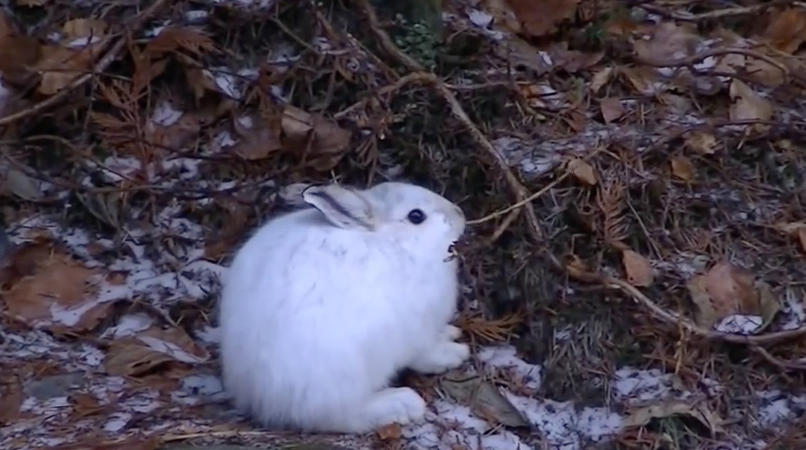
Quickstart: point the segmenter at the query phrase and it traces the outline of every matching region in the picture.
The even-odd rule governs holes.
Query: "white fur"
[[[390,388],[389,383],[396,373],[406,367],[425,373],[439,373],[459,366],[469,355],[469,346],[453,342],[460,334],[459,329],[448,324],[455,312],[458,287],[456,259],[447,262],[449,246],[463,234],[466,222],[460,209],[444,198],[424,188],[402,183],[383,183],[360,193],[372,203],[375,221],[373,228],[340,228],[331,224],[319,210],[310,208],[283,215],[265,224],[238,250],[225,281],[220,305],[221,345],[224,386],[233,398],[234,404],[266,426],[289,427],[307,431],[363,433],[394,422],[405,424],[422,420],[427,409],[424,400],[410,387]],[[427,214],[426,221],[416,226],[406,219],[408,212],[417,207]]]

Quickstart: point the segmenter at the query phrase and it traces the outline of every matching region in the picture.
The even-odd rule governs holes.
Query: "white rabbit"
[[[387,182],[362,191],[335,184],[308,187],[301,196],[311,207],[280,216],[262,226],[238,251],[224,280],[220,309],[221,349],[224,385],[236,405],[263,425],[319,432],[365,433],[391,423],[406,424],[423,420],[427,407],[422,397],[409,387],[390,387],[390,380],[402,369],[409,368],[422,373],[440,373],[460,366],[471,354],[468,345],[455,342],[461,330],[448,324],[455,312],[458,293],[458,262],[449,256],[449,248],[465,231],[465,218],[460,208],[431,190],[405,183]]]

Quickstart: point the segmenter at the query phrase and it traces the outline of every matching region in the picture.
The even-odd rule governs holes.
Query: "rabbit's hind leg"
[[[425,353],[421,354],[409,367],[415,371],[424,374],[439,374],[458,367],[462,365],[470,356],[470,347],[466,344],[458,343],[448,340],[439,340],[435,345],[427,349]]]
[[[367,433],[387,425],[394,423],[405,425],[423,420],[426,412],[426,403],[423,398],[412,389],[405,387],[398,388],[387,388],[373,394],[364,405],[362,410],[353,415],[344,418],[347,422],[338,428],[340,432],[361,433]]]

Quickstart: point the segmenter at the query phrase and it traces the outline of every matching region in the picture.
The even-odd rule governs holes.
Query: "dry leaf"
[[[664,61],[673,61],[683,59],[696,53],[696,47],[700,40],[695,27],[687,24],[679,25],[671,21],[665,21],[658,25],[653,31],[649,40],[637,39],[634,43],[634,49],[639,59],[647,61],[659,62]]]
[[[42,199],[44,195],[41,189],[41,182],[32,178],[20,171],[9,166],[6,166],[3,175],[2,191],[10,193],[26,201],[34,201]]]
[[[128,340],[117,341],[112,343],[106,353],[105,365],[106,373],[115,376],[138,376],[148,372],[157,367],[173,360],[169,355],[143,346],[139,342]]]
[[[553,63],[555,69],[561,68],[570,73],[574,73],[587,68],[595,66],[603,59],[604,52],[585,52],[569,49],[569,43],[564,41],[553,43],[549,48],[549,58]]]
[[[622,262],[624,266],[627,277],[627,281],[634,286],[639,287],[648,287],[653,283],[654,277],[652,268],[648,260],[641,255],[631,250],[627,249],[622,251]]]
[[[242,139],[231,150],[246,160],[258,160],[267,158],[284,147],[281,140],[282,128],[282,119],[279,117],[272,117],[265,114],[259,114],[250,117],[251,127],[246,127],[239,120],[235,120],[235,128]]]
[[[566,168],[578,179],[589,185],[593,186],[597,184],[597,178],[593,167],[584,160],[577,158],[573,158],[568,160]]]
[[[42,57],[35,66],[36,70],[42,72],[42,78],[38,90],[41,94],[52,95],[65,88],[78,77],[91,70],[92,63],[99,54],[102,42],[97,42],[77,49],[66,47],[49,45],[42,47]]]
[[[9,426],[17,422],[23,401],[26,397],[23,392],[23,387],[16,383],[7,383],[0,392],[0,426]]]
[[[604,86],[610,82],[614,74],[614,70],[613,67],[607,67],[595,73],[592,78],[590,88],[591,93],[596,94]]]
[[[530,0],[503,0],[507,5],[520,25],[520,29],[512,30],[517,32],[521,32],[530,36],[537,37],[543,36],[553,32],[557,29],[557,25],[566,20],[570,20],[574,18],[579,0],[542,0],[538,2]]]
[[[767,87],[777,87],[782,85],[786,80],[786,74],[776,66],[764,60],[753,58],[748,61],[746,70],[750,80]]]
[[[652,68],[642,67],[624,67],[619,70],[619,74],[627,80],[633,88],[643,95],[652,96],[656,95],[667,88],[659,83],[657,74]]]
[[[624,110],[622,103],[620,99],[610,97],[612,98],[606,98],[601,100],[600,105],[601,110],[604,121],[609,124],[614,121],[623,116]]]
[[[680,155],[672,158],[671,163],[672,173],[679,178],[687,182],[692,182],[696,176],[696,170],[692,162],[684,156]]]
[[[190,52],[197,56],[200,56],[206,53],[216,53],[215,45],[210,37],[197,29],[189,28],[180,28],[171,26],[162,29],[160,33],[146,45],[145,53],[153,57],[161,56],[167,53],[175,53],[182,49]]]
[[[193,341],[183,330],[176,328],[163,329],[151,327],[128,338],[113,341],[107,354],[105,370],[111,375],[137,376],[142,375],[165,363],[176,361],[191,364],[196,364],[206,362],[210,356],[208,352]]]
[[[701,326],[708,329],[712,328],[715,324],[726,317],[733,315],[755,315],[762,316],[766,321],[771,320],[780,307],[777,301],[764,282],[755,282],[753,274],[728,262],[722,262],[717,264],[704,274],[694,276],[688,283],[687,287],[697,308],[696,315],[696,322]]]
[[[522,66],[532,70],[539,76],[548,72],[554,69],[553,63],[546,53],[537,49],[526,41],[516,35],[512,35],[494,47],[494,51],[496,55],[511,62],[513,66],[518,67]]]
[[[734,78],[730,86],[730,96],[734,101],[730,109],[730,120],[735,121],[754,120],[767,121],[772,118],[773,110],[772,104],[767,100],[762,97],[746,84],[739,80]]]
[[[153,350],[166,354],[176,361],[193,364],[206,362],[210,356],[206,350],[195,342],[182,330],[178,328],[159,329],[152,327],[135,335],[134,338],[138,340]]]
[[[391,423],[376,430],[376,433],[381,441],[399,440],[402,436],[402,426],[396,423]]]
[[[806,38],[806,12],[799,8],[787,8],[775,15],[762,35],[762,38],[778,50],[792,55],[799,48]]]
[[[192,112],[184,112],[173,108],[170,102],[160,103],[152,118],[145,126],[145,141],[153,146],[154,154],[159,154],[174,150],[184,149],[191,139],[198,137],[199,132],[203,126],[209,123],[211,118],[208,110],[193,109]]]
[[[440,387],[445,394],[458,403],[469,405],[472,412],[479,417],[510,427],[528,427],[529,423],[520,411],[500,392],[496,386],[478,376],[470,376],[472,377],[454,379],[444,378],[440,381]]]
[[[314,168],[321,171],[331,170],[340,160],[349,149],[352,136],[350,131],[344,129],[334,122],[319,115],[313,115],[290,105],[286,105],[282,114],[283,149],[305,157]]]
[[[84,37],[100,37],[107,34],[108,24],[102,20],[86,18],[71,19],[64,23],[63,30],[66,38],[74,39]]]
[[[29,69],[41,58],[41,47],[36,38],[17,32],[13,23],[6,15],[5,11],[0,10],[0,69],[4,82],[17,85],[27,85],[34,73]]]
[[[696,131],[686,135],[685,142],[686,147],[691,150],[701,154],[711,154],[715,153],[716,145],[716,139],[712,134],[703,132]]]
[[[33,273],[24,276],[14,284],[5,296],[5,303],[11,315],[35,327],[44,327],[54,330],[64,330],[81,331],[93,328],[105,316],[114,299],[99,295],[99,286],[106,276],[97,269],[90,269],[62,252],[54,251],[28,269]],[[36,248],[30,253],[37,253]]]
[[[784,223],[776,224],[774,227],[780,231],[788,235],[797,239],[799,243],[801,250],[806,254],[806,222],[794,222],[792,223]]]
[[[744,69],[746,64],[747,57],[745,55],[734,53],[730,53],[719,58],[717,63],[714,67],[714,72],[732,75],[737,73],[737,69]]]
[[[661,403],[641,407],[634,410],[624,419],[623,425],[625,428],[640,427],[647,425],[653,419],[658,419],[678,415],[685,415],[694,418],[708,428],[712,435],[722,432],[722,425],[723,421],[704,404],[701,403],[692,405],[691,402],[680,400],[669,400]]]

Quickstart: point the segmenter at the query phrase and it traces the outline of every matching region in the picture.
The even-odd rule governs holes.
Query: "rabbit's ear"
[[[345,186],[333,183],[325,185],[313,185],[303,190],[302,195],[304,201],[319,210],[332,224],[344,229],[357,228],[373,229],[376,219],[371,202],[360,192]]]

